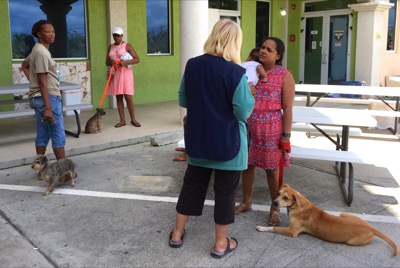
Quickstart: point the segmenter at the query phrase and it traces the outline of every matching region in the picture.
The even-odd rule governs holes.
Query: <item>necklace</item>
[[[120,47],[123,42],[119,42],[121,43],[119,44],[117,50],[116,51],[116,55],[118,55],[118,50],[119,52]]]

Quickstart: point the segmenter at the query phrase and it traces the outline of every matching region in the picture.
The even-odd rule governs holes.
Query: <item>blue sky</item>
[[[36,0],[9,0],[10,19],[11,25],[11,34],[18,33],[23,33],[30,34],[32,27],[34,23],[41,19],[47,19],[46,15],[40,8],[41,3]],[[84,33],[84,29],[85,25],[84,20],[84,15],[83,0],[78,0],[77,2],[71,5],[72,9],[67,15],[67,21],[68,31],[72,29],[79,33]]]
[[[147,0],[146,3],[147,18],[148,18],[147,22],[147,26],[148,30],[152,30],[157,31],[155,30],[160,29],[161,25],[165,30],[167,28],[168,24],[168,1],[166,0]]]

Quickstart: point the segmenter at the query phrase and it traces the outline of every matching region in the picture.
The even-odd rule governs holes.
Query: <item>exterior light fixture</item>
[[[280,11],[280,15],[282,16],[286,16],[287,13],[285,9],[283,8],[281,8]]]

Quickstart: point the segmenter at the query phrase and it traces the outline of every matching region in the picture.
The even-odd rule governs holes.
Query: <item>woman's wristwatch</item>
[[[291,138],[291,133],[287,132],[282,132],[282,136],[289,139]]]

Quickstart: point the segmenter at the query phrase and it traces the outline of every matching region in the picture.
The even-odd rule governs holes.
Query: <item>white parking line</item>
[[[161,202],[176,203],[178,199],[177,197],[158,196],[145,195],[122,193],[103,192],[99,191],[94,191],[71,189],[54,189],[53,194],[69,195],[90,197],[109,198],[120,199],[137,200],[146,201]],[[372,222],[392,223],[396,224],[400,224],[400,217],[390,216],[377,215],[365,214],[361,214],[351,213],[367,221]],[[43,187],[31,186],[12,185],[0,184],[0,190],[22,191],[29,192],[36,192],[41,193],[45,190]],[[263,211],[267,212],[268,205],[261,205],[253,204],[252,207],[253,211]],[[214,200],[206,200],[204,205],[214,206]],[[326,212],[334,215],[338,215],[343,212],[330,211],[326,211]],[[282,209],[282,213],[286,213],[286,209]]]

